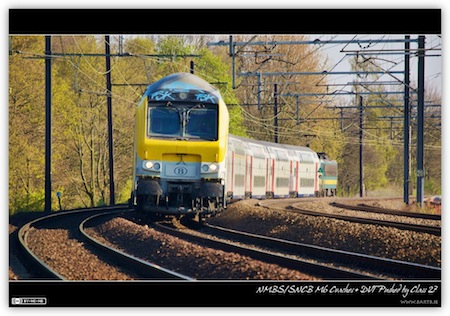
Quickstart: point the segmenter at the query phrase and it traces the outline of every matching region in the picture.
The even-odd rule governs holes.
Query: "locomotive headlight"
[[[144,170],[151,171],[159,171],[161,166],[160,163],[157,162],[153,162],[151,161],[146,160],[142,162],[142,167]]]
[[[143,168],[149,170],[154,166],[153,162],[149,161],[144,161],[143,164]]]
[[[215,164],[211,164],[209,167],[209,168],[211,172],[215,172],[218,168],[219,167]]]
[[[210,172],[208,173],[213,173],[217,171],[218,169],[218,165],[216,164],[203,164],[201,170],[202,168],[202,172],[206,173]]]

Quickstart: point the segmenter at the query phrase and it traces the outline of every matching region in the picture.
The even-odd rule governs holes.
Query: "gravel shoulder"
[[[225,212],[214,218],[207,219],[208,223],[238,230],[310,244],[434,266],[441,266],[441,237],[417,232],[401,230],[390,227],[354,223],[330,218],[308,216],[289,211],[284,211],[258,206],[259,200],[249,199],[230,204]],[[116,218],[90,229],[91,234],[126,252],[190,276],[201,279],[232,279],[247,280],[251,279],[278,280],[308,280],[315,279],[310,276],[278,266],[257,261],[250,258],[193,244],[160,232],[150,227],[138,224],[126,218]],[[104,262],[82,242],[72,237],[68,231],[61,229],[33,229],[28,237],[33,239],[35,252],[48,263],[58,266],[57,272],[71,280],[134,280],[134,275]],[[12,237],[20,226],[31,218],[20,216],[12,219],[9,224],[10,250],[9,280],[25,279],[24,269],[15,257],[15,245],[11,243]],[[328,205],[335,199],[326,198],[296,199],[295,203],[299,208],[334,212],[348,212]],[[374,199],[341,199],[337,202],[352,204],[363,203],[393,209],[406,210],[401,200],[389,199],[378,200]],[[292,201],[281,200],[276,202],[277,207],[292,205]],[[354,215],[363,216],[364,212],[348,211]],[[33,218],[39,215],[31,214]]]
[[[65,278],[69,280],[130,280],[134,279],[133,275],[121,269],[107,263],[100,257],[82,242],[70,236],[70,231],[63,229],[36,229],[32,228],[29,233],[28,239],[31,250],[48,265]]]
[[[160,232],[149,226],[137,224],[125,218],[115,218],[93,228],[89,229],[89,234],[108,243],[121,250],[132,255],[159,265],[185,275],[198,279],[209,279],[218,280],[222,279],[235,280],[312,280],[316,278],[304,274],[297,271],[255,260],[249,257],[223,251],[188,242],[182,239]]]
[[[259,200],[250,199],[236,202],[228,206],[227,210],[218,217],[208,219],[208,223],[238,230],[310,244],[331,248],[362,253],[377,256],[435,266],[441,266],[441,237],[427,234],[374,225],[354,223],[336,219],[321,217],[316,217],[258,206]],[[317,210],[324,207],[330,203],[332,199],[305,199],[296,203],[304,209]],[[291,201],[281,201],[276,204],[278,208],[286,204],[291,205]]]
[[[330,201],[311,201],[307,202],[298,202],[290,204],[295,208],[309,210],[313,210],[325,213],[343,215],[353,217],[374,219],[377,220],[399,222],[408,224],[412,224],[428,226],[441,226],[441,221],[435,220],[416,218],[405,216],[387,214],[381,213],[369,212],[350,210],[330,205]],[[404,207],[398,207],[394,201],[385,201],[381,202],[370,200],[363,204],[391,209],[400,210]],[[356,205],[360,203],[341,201],[345,204],[350,205]],[[380,206],[384,204],[385,206]]]

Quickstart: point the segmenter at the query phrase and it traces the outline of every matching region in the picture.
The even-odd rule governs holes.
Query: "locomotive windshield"
[[[326,176],[337,176],[337,165],[335,164],[325,164],[324,167],[325,170],[324,171]]]
[[[149,106],[148,117],[148,137],[157,137],[178,139],[189,140],[193,139],[213,141],[218,140],[218,116],[217,105],[208,105],[198,104],[180,105],[174,106],[170,103],[160,105],[153,105]]]

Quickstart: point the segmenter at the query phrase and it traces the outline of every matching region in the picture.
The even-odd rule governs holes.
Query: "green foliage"
[[[130,198],[132,189],[133,187],[133,181],[131,178],[127,180],[122,189],[118,194],[116,203],[123,204],[123,203],[127,203],[129,198]]]
[[[89,53],[104,53],[104,37],[86,36],[52,36],[52,51],[80,55],[52,59],[52,187],[64,192],[62,203],[64,209],[89,206],[104,205],[109,201],[109,167],[106,100],[105,87],[105,58],[82,55]],[[133,182],[132,178],[134,125],[134,108],[145,90],[145,86],[136,86],[132,83],[151,84],[162,77],[175,72],[188,72],[191,60],[195,61],[195,73],[210,82],[220,90],[226,103],[238,103],[230,82],[229,67],[203,45],[192,45],[188,37],[180,36],[160,37],[130,37],[123,43],[124,51],[135,57],[111,58],[113,83],[122,83],[112,88],[113,115],[113,126],[116,203],[122,203],[128,200]],[[45,106],[44,59],[27,59],[23,54],[13,53],[9,58],[9,162],[10,213],[26,210],[43,210],[43,202],[45,143]],[[11,50],[40,55],[44,52],[44,36],[12,36],[11,41]],[[232,131],[239,135],[246,134],[238,107],[230,107]],[[60,208],[54,191],[52,195],[53,210]],[[175,57],[179,55],[192,55],[193,53],[202,57]],[[155,54],[166,55],[157,58],[147,56]],[[111,52],[119,48],[112,42]]]
[[[44,190],[40,189],[42,190],[37,190],[27,194],[19,196],[15,196],[14,200],[10,200],[10,215],[20,212],[25,212],[42,211],[44,210],[45,194]]]
[[[242,113],[242,108],[235,106],[233,107],[229,107],[230,122],[229,129],[229,133],[230,133],[237,136],[247,137],[247,134],[246,129],[244,125],[244,121]]]
[[[174,58],[178,55],[185,55],[192,54],[193,49],[194,48],[187,44],[184,38],[177,36],[168,36],[163,38],[157,43],[156,50],[157,54],[164,54],[173,56]]]
[[[229,67],[223,62],[219,56],[214,55],[211,51],[206,48],[204,48],[197,52],[202,56],[197,60],[196,68],[200,76],[202,76],[220,90],[222,96],[228,107],[230,119],[229,133],[239,136],[246,136],[246,130],[244,122],[242,108],[234,105],[239,104],[239,102],[231,86],[231,80]]]
[[[14,53],[9,57],[9,164],[9,206],[11,214],[23,208],[27,210],[43,210],[43,204],[39,202],[44,184],[43,172],[44,168],[44,124],[45,110],[43,93],[36,93],[44,90],[44,82],[43,78],[44,64],[42,60],[25,59],[18,54]],[[44,37],[11,37],[11,51],[23,51],[33,54],[41,54],[44,49]]]
[[[125,51],[133,55],[137,55],[142,54],[142,55],[149,54],[154,54],[155,52],[155,44],[151,39],[142,37],[137,37],[133,38],[130,38],[125,41]]]
[[[434,179],[430,179],[427,181],[425,181],[424,186],[424,190],[426,195],[441,195],[442,193],[442,188],[441,183],[437,181]]]
[[[228,107],[230,116],[230,133],[270,141],[274,140],[273,86],[265,82],[263,91],[258,91],[256,78],[236,78],[237,89],[232,88],[230,57],[225,52],[205,46],[208,39],[202,36],[128,36],[122,46],[126,57],[111,57],[113,89],[112,90],[114,155],[116,203],[124,203],[128,200],[133,183],[132,174],[135,107],[148,85],[174,72],[188,72],[193,60],[195,73],[218,88]],[[109,167],[105,73],[105,57],[89,57],[88,53],[102,54],[105,50],[104,38],[99,36],[52,36],[52,51],[73,54],[52,59],[52,188],[52,209],[59,209],[55,194],[57,190],[63,192],[62,205],[64,209],[109,204]],[[9,60],[9,214],[30,210],[42,211],[44,207],[45,111],[45,70],[43,58],[27,58],[31,56],[43,56],[45,36],[12,36]],[[298,113],[296,99],[292,97],[281,97],[279,111],[279,139],[281,143],[306,146],[318,152],[325,152],[339,163],[339,195],[352,195],[359,192],[358,143],[358,110],[346,111],[353,119],[346,120],[343,130],[332,117],[337,117],[324,104],[309,102],[307,98],[300,99]],[[389,133],[390,124],[377,118],[386,114],[386,110],[373,108],[364,112],[364,186],[369,192],[387,187],[403,187],[403,148],[401,142]],[[253,69],[261,71],[322,71],[321,56],[305,45],[287,47],[282,45],[273,48],[274,56],[281,55],[283,59],[236,58],[236,73]],[[441,129],[431,125],[425,126],[425,168],[426,172],[425,187],[426,194],[441,194]],[[280,92],[322,92],[326,90],[315,84],[322,78],[302,76],[296,85],[279,85]],[[377,70],[377,65],[372,61],[359,58],[352,61],[353,69]],[[380,95],[364,98],[365,104],[384,105],[375,99],[387,99],[380,89]],[[118,53],[117,41],[112,40],[111,53]],[[263,106],[258,110],[256,106],[259,94]],[[413,184],[415,179],[415,171],[411,170]],[[367,82],[377,78],[362,78]]]

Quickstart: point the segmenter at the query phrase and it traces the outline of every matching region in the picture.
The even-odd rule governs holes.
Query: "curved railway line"
[[[343,203],[332,202],[330,205],[341,208],[358,211],[386,214],[393,215],[404,216],[414,218],[418,218],[434,220],[441,220],[441,215],[412,212],[402,211],[392,209],[382,208],[364,204],[352,205],[343,204]]]
[[[129,272],[129,279],[150,280],[171,280],[192,281],[198,279],[209,279],[207,274],[199,278],[190,277],[170,270],[157,264],[150,263],[146,260],[141,259],[137,257],[116,249],[90,235],[88,231],[100,223],[132,213],[133,212],[122,207],[107,209],[98,209],[62,212],[41,217],[26,224],[21,227],[18,234],[23,255],[26,259],[26,266],[33,271],[34,278],[48,280],[72,280],[74,276],[68,277],[58,272],[59,268],[33,252],[27,240],[31,230],[42,229],[42,230],[68,228],[71,239],[75,239],[81,243],[92,245],[90,251],[95,252],[107,264],[117,266],[120,270]],[[84,261],[80,258],[76,258],[64,254],[59,257],[69,256],[68,261]],[[341,272],[341,276],[351,276],[356,274]],[[45,236],[41,238],[41,242],[45,242]],[[37,247],[45,247],[45,244]],[[161,225],[158,229],[162,229]],[[175,235],[172,231],[171,235]],[[287,265],[282,262],[282,265]]]
[[[178,229],[161,224],[152,222],[147,225],[159,231],[179,238],[188,242],[252,258],[252,259],[277,265],[321,279],[371,280],[390,279],[414,279],[435,280],[441,278],[441,268],[420,264],[378,257],[365,254],[333,249],[244,232],[205,223],[194,227],[191,221]],[[22,226],[18,231],[17,236],[27,265],[33,272],[33,278],[62,280],[68,279],[31,251],[27,243],[27,237],[32,229],[58,228],[67,226],[71,237],[89,245],[93,252],[101,254],[102,260],[132,274],[131,279],[195,280],[195,278],[171,270],[116,249],[90,235],[87,230],[108,220],[127,213],[128,218],[134,213],[123,206],[110,207],[60,212],[38,218]],[[354,218],[347,216],[298,209],[295,205],[291,207],[285,208],[271,206],[276,200],[268,200],[259,203],[265,207],[300,212],[304,214],[316,216],[324,216],[352,221],[381,225],[386,225],[386,221],[381,221],[363,218]],[[411,225],[402,223],[404,229],[413,229]],[[396,228],[398,223],[388,222]],[[346,205],[337,204],[339,208]],[[353,211],[360,207],[352,207]],[[435,219],[433,216],[426,219]]]
[[[145,279],[154,279],[191,280],[191,278],[144,261],[112,248],[89,236],[85,231],[86,225],[99,217],[109,216],[116,214],[121,214],[126,211],[126,207],[122,206],[109,207],[63,212],[56,213],[36,219],[22,226],[18,232],[18,239],[22,256],[26,266],[31,270],[36,278],[50,280],[65,280],[68,278],[57,272],[57,268],[52,266],[33,252],[30,248],[27,239],[28,234],[32,228],[62,227],[61,222],[72,222],[69,229],[69,234],[82,242],[87,242],[97,248],[105,261],[109,263],[112,262],[120,268],[124,270],[132,271],[132,278]]]
[[[371,218],[351,216],[325,212],[308,210],[302,208],[295,204],[285,207],[280,207],[276,206],[277,202],[276,200],[265,200],[258,203],[263,207],[279,210],[290,211],[312,216],[318,216],[343,220],[351,222],[392,227],[399,229],[408,230],[431,234],[438,236],[441,236],[441,228],[442,227],[399,222],[395,221],[381,220]],[[352,210],[359,211],[405,216],[416,218],[425,218],[421,215],[428,215],[426,214],[412,213],[406,212],[401,212],[401,215],[392,213],[388,210],[375,207],[354,206],[337,203],[331,203],[330,205],[340,208],[344,208]],[[427,219],[440,219],[440,216],[431,217],[427,216]],[[408,215],[404,214],[408,213]]]
[[[107,208],[93,208],[91,209],[75,210],[64,212],[53,213],[49,215],[44,215],[25,224],[20,227],[17,233],[17,237],[19,249],[19,254],[23,262],[33,276],[29,278],[64,280],[65,278],[49,265],[46,262],[33,252],[28,241],[28,237],[32,229],[45,227],[45,225],[50,225],[54,222],[59,220],[61,217],[74,216],[84,216],[93,212],[104,210]]]
[[[248,243],[277,251],[281,251],[287,254],[304,256],[318,260],[323,260],[331,264],[342,264],[352,268],[370,272],[375,275],[378,274],[390,275],[390,277],[400,279],[415,279],[419,278],[428,279],[441,279],[441,268],[419,264],[367,255],[358,253],[333,249],[307,244],[276,238],[249,233],[212,225],[204,224],[212,235],[235,240],[241,242]]]
[[[381,278],[365,273],[353,271],[347,268],[342,268],[334,267],[291,257],[281,253],[257,248],[251,243],[249,238],[240,232],[235,231],[235,234],[240,234],[240,238],[239,243],[234,242],[220,238],[218,239],[216,235],[209,236],[207,235],[201,235],[185,232],[181,229],[172,228],[165,225],[155,224],[158,229],[175,236],[195,243],[199,243],[208,247],[219,249],[224,251],[236,253],[266,262],[273,263],[291,269],[300,271],[306,274],[325,279],[346,279],[369,280],[376,280]],[[213,226],[207,225],[208,228],[213,228]],[[215,232],[220,232],[217,228]]]
[[[160,266],[143,260],[126,253],[108,245],[105,243],[97,239],[92,237],[86,232],[86,228],[92,225],[100,219],[111,216],[111,212],[92,215],[80,223],[79,228],[80,233],[85,237],[88,242],[98,248],[103,252],[107,253],[115,261],[120,263],[133,271],[137,271],[141,278],[155,279],[178,280],[194,280],[192,278],[170,270]],[[124,212],[120,211],[120,215]]]

